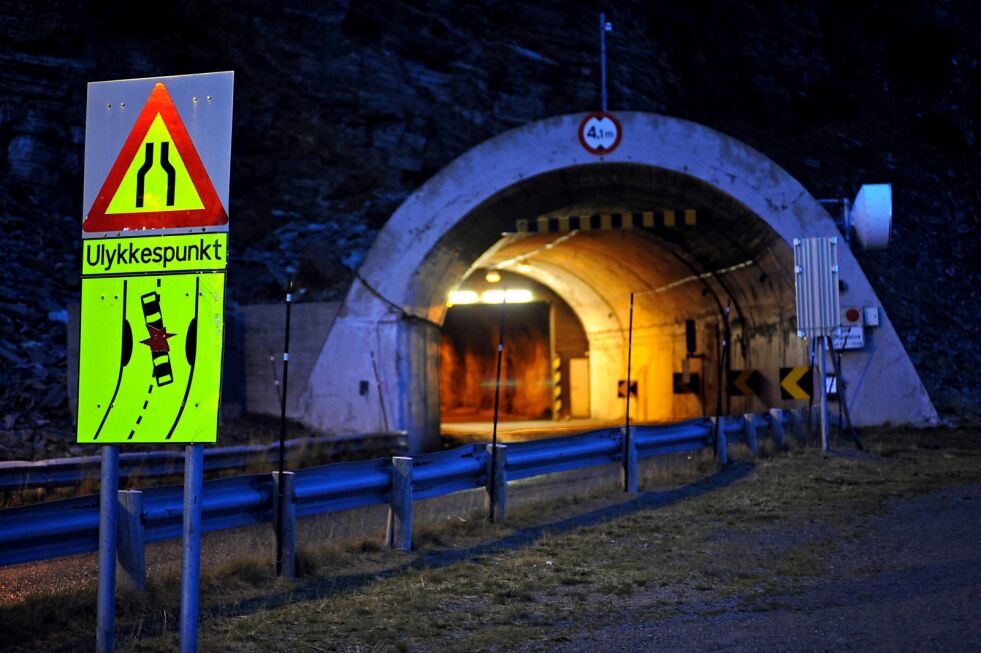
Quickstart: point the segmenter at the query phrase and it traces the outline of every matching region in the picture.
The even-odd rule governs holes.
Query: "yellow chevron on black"
[[[559,419],[562,407],[562,391],[561,356],[553,356],[553,419]]]
[[[698,215],[696,209],[686,209],[679,211],[665,209],[657,211],[629,212],[625,213],[600,213],[589,215],[565,216],[546,216],[533,219],[520,219],[516,221],[516,232],[521,233],[567,233],[572,231],[615,230],[637,229],[656,230],[667,228],[688,227],[698,226]]]

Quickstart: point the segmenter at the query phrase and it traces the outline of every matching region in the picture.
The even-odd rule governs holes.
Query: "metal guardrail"
[[[33,462],[15,461],[0,462],[0,491],[26,489],[41,487],[59,487],[75,485],[87,479],[99,479],[101,456],[86,456]],[[287,452],[307,447],[320,447],[327,453],[340,451],[355,452],[371,449],[385,449],[406,450],[406,431],[342,437],[328,436],[290,439],[285,442]],[[184,453],[177,451],[125,452],[119,456],[120,478],[133,476],[152,477],[179,475],[183,473]],[[205,472],[244,468],[250,465],[265,462],[273,463],[278,453],[278,443],[264,445],[247,445],[204,449]]]
[[[635,478],[637,459],[716,446],[723,463],[728,441],[744,440],[756,453],[756,440],[762,430],[781,445],[788,426],[797,431],[802,420],[790,411],[774,411],[770,414],[720,418],[718,443],[714,441],[714,424],[708,418],[667,425],[630,427],[631,441],[626,443],[622,428],[608,428],[571,436],[510,444],[505,447],[503,482],[506,491],[506,481],[624,461],[625,452],[633,462]],[[98,549],[99,497],[95,495],[0,510],[0,566],[94,551]],[[337,463],[295,471],[290,499],[296,518],[371,505],[393,505],[399,498],[393,497],[394,467],[391,458],[364,461]],[[275,488],[273,474],[267,473],[219,479],[204,483],[202,505],[202,530],[206,532],[270,522],[274,519]],[[421,455],[411,458],[409,512],[412,499],[423,499],[488,486],[490,460],[489,445],[472,444],[445,451]],[[142,489],[136,513],[128,516],[140,532],[135,545],[180,537],[183,505],[182,486],[170,486]]]

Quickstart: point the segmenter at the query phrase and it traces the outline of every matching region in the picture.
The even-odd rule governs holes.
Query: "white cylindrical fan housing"
[[[891,184],[868,184],[861,187],[854,201],[850,217],[859,245],[866,250],[881,250],[887,248],[891,229],[892,213],[892,199]]]

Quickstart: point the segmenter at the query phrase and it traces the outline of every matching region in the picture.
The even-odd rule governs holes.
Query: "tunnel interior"
[[[569,377],[569,366],[580,367],[588,354],[588,340],[575,312],[552,290],[528,277],[505,270],[476,270],[450,296],[440,338],[440,414],[443,422],[486,422],[493,418],[495,397],[499,405],[499,421],[518,421],[565,418],[573,416],[588,417],[588,380],[580,373],[574,380]],[[497,376],[497,356],[502,334],[508,344],[501,352],[501,375]],[[575,401],[569,394],[576,390]]]
[[[765,221],[714,187],[683,174],[649,166],[609,163],[560,169],[514,184],[480,205],[443,236],[414,280],[415,296],[432,321],[441,326],[439,393],[443,421],[489,415],[497,337],[495,321],[499,306],[483,304],[462,306],[450,300],[469,290],[480,298],[491,272],[502,277],[495,285],[532,289],[540,309],[511,307],[515,329],[506,332],[502,387],[506,389],[503,416],[518,419],[587,417],[600,423],[620,419],[624,413],[629,340],[633,420],[655,422],[726,412],[750,411],[781,405],[777,369],[806,362],[806,348],[796,336],[792,250]],[[724,387],[728,373],[745,369],[759,369],[763,380],[756,396],[731,395]],[[556,346],[555,329],[578,327],[582,344],[578,351]],[[463,377],[485,390],[482,402],[460,401]],[[518,232],[519,219],[541,226],[543,233]],[[695,348],[689,352],[685,321],[694,322]],[[724,338],[727,320],[731,338]],[[529,401],[515,398],[523,392]]]

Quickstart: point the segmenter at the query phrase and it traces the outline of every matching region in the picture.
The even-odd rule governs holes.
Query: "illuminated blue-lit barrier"
[[[483,487],[495,497],[495,519],[506,516],[508,481],[614,463],[624,464],[625,478],[637,480],[636,459],[717,446],[720,462],[726,462],[729,442],[744,441],[755,455],[759,435],[769,435],[779,446],[788,430],[799,432],[801,421],[797,412],[776,410],[768,414],[721,418],[717,443],[714,423],[708,418],[667,425],[631,427],[628,441],[621,428],[602,429],[577,435],[498,446],[496,473],[491,474],[491,445],[476,444],[418,456],[333,464],[297,470],[285,485],[288,506],[284,513],[285,542],[295,542],[295,518],[372,505],[390,505],[388,542],[392,547],[411,548],[412,501]],[[98,549],[98,496],[87,496],[0,511],[0,566],[94,551]],[[120,507],[118,542],[121,565],[138,588],[143,586],[145,575],[144,544],[180,537],[182,520],[182,487],[171,486],[119,492]],[[273,521],[276,501],[275,474],[264,473],[205,482],[202,503],[202,531],[208,532]],[[285,556],[293,561],[293,550]]]
[[[101,456],[87,456],[31,462],[15,461],[0,462],[0,491],[46,487],[58,487],[75,485],[86,479],[99,479]],[[324,453],[351,452],[392,449],[406,450],[406,432],[394,432],[362,435],[340,438],[333,436],[291,439],[285,442],[287,451],[316,447]],[[149,452],[124,453],[119,456],[120,478],[131,476],[150,477],[179,475],[183,473],[185,454],[179,451],[155,451]],[[278,442],[267,445],[247,445],[204,449],[205,472],[244,468],[250,465],[275,461],[278,454]]]

